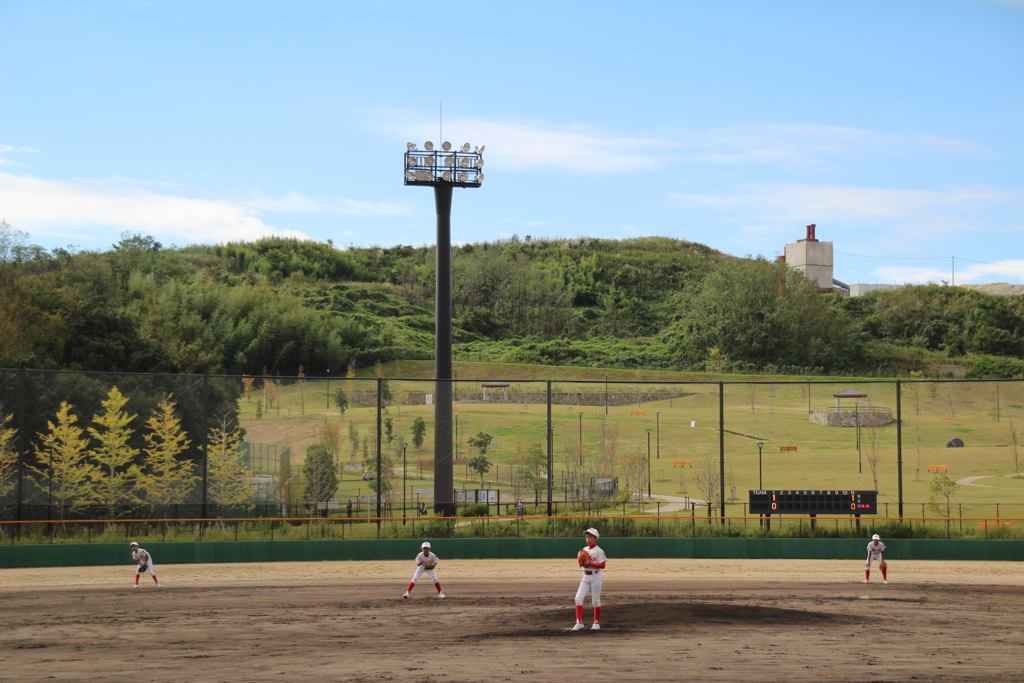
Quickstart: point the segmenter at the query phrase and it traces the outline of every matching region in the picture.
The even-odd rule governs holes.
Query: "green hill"
[[[917,371],[929,376],[1010,377],[1024,373],[1024,298],[942,286],[908,287],[852,299],[818,293],[814,285],[782,263],[726,255],[699,244],[669,238],[549,240],[515,238],[453,248],[455,355],[459,361],[570,367],[808,375],[905,375]],[[110,371],[304,375],[336,375],[380,362],[430,360],[433,355],[434,251],[432,247],[336,248],[331,244],[278,239],[213,246],[165,247],[148,237],[127,234],[107,252],[49,251],[27,244],[5,223],[0,277],[0,366]]]

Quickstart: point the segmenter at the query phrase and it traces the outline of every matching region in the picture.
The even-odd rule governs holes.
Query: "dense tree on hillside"
[[[694,243],[656,236],[631,240],[513,238],[453,247],[453,336],[459,357],[494,361],[595,366],[697,369],[714,346],[731,359],[727,370],[771,368],[803,372],[849,370],[892,373],[957,359],[976,377],[1012,376],[1024,370],[1024,296],[999,297],[950,287],[910,287],[849,299],[820,294],[811,286],[798,287],[799,275],[774,264],[731,257]],[[0,366],[133,372],[179,372],[295,376],[300,366],[312,377],[328,369],[400,359],[430,359],[433,354],[435,254],[433,246],[347,247],[281,238],[213,246],[165,247],[151,237],[126,232],[109,251],[47,250],[27,243],[27,235],[2,221],[0,233]],[[95,410],[99,403],[74,401],[77,410]],[[40,414],[53,414],[53,402]]]
[[[724,262],[705,278],[692,296],[681,297],[679,319],[667,330],[666,337],[683,358],[693,361],[707,359],[710,349],[716,348],[732,361],[742,361],[759,368],[770,365],[820,368],[830,370],[856,367],[861,351],[860,332],[848,314],[832,305],[832,299],[819,293],[818,288],[801,273],[780,262],[772,263],[760,258],[756,260],[736,260]]]
[[[844,302],[844,307],[863,319],[866,332],[875,340],[947,352],[955,356],[971,353],[1012,356],[1024,356],[1024,296],[994,296],[971,290],[934,285],[908,286],[889,291],[877,291]]]

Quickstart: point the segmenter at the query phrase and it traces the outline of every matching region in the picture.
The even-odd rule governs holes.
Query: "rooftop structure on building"
[[[815,238],[816,223],[806,226],[807,230],[806,237],[786,246],[782,259],[791,267],[804,273],[807,278],[817,283],[821,292],[849,291],[849,286],[843,283],[833,279],[833,242],[822,242]]]

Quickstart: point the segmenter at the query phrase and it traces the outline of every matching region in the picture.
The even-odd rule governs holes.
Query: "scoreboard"
[[[837,490],[750,490],[749,495],[749,514],[776,514],[838,515],[843,514],[861,515],[868,514],[877,514],[877,491]]]

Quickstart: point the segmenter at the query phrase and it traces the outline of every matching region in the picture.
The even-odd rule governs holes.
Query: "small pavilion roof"
[[[859,391],[855,389],[849,389],[833,394],[834,398],[866,398],[867,394]]]

